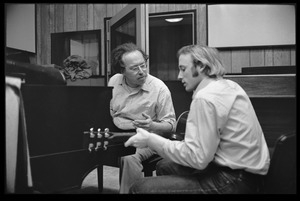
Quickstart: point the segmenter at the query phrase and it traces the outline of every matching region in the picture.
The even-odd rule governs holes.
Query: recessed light
[[[183,20],[183,18],[171,18],[169,19],[164,19],[168,22],[173,22],[171,23],[178,22],[179,22]]]

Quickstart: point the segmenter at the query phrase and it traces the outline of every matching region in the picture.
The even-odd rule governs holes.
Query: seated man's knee
[[[129,155],[121,157],[121,163],[122,165],[130,163],[133,161],[138,160],[132,155]]]
[[[161,159],[163,160],[158,161],[156,165],[156,174],[159,175],[167,175],[171,173],[172,172],[171,169],[173,168],[171,168],[174,164],[175,163],[170,160],[166,159]]]
[[[129,190],[129,194],[139,194],[150,193],[152,188],[155,186],[155,182],[154,184],[151,177],[147,178],[143,178],[138,180],[131,186]]]

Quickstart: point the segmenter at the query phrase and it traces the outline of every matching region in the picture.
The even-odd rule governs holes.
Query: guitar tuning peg
[[[97,142],[96,145],[95,151],[96,151],[100,148],[101,144],[101,142]]]
[[[104,133],[105,138],[109,137],[109,129],[107,128],[105,128]]]
[[[90,138],[94,138],[95,136],[93,129],[94,128],[90,128]]]
[[[88,148],[89,152],[93,152],[92,151],[94,148],[94,144],[93,143],[89,143],[89,147]]]
[[[103,150],[107,150],[108,141],[104,141]]]
[[[97,138],[101,138],[102,137],[101,133],[101,129],[99,128],[98,127]]]

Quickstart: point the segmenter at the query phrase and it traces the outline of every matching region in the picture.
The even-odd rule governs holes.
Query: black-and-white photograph
[[[247,4],[243,3],[200,3],[196,4],[190,3],[142,3],[138,4],[102,3],[4,3],[5,83],[5,162],[4,169],[5,185],[4,194],[12,195],[77,194],[292,194],[297,194],[296,117],[296,3]]]

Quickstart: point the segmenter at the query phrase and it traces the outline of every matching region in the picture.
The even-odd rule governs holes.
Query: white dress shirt
[[[250,100],[245,91],[236,83],[230,80],[222,79],[208,79],[210,83],[202,81],[194,92],[189,114],[187,120],[185,137],[184,141],[176,141],[164,140],[162,149],[156,150],[161,156],[166,157],[181,165],[192,167],[198,169],[205,169],[209,163],[213,161],[222,166],[226,166],[235,169],[244,169],[249,172],[264,175],[268,172],[270,161],[269,151],[266,143],[262,129]]]
[[[173,105],[171,94],[168,88],[164,83],[164,82],[153,76],[149,74],[147,76],[146,81],[141,87],[137,88],[132,88],[128,86],[125,82],[124,76],[121,74],[115,74],[109,81],[108,86],[114,86],[112,99],[110,103],[110,111],[113,118],[114,124],[119,128],[124,130],[135,129],[132,124],[132,120],[146,119],[142,115],[143,112],[150,116],[153,121],[158,122],[167,122],[171,124],[173,128],[176,121],[175,111]]]

